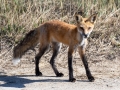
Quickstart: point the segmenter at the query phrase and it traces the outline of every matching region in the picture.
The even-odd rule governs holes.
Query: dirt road
[[[34,74],[34,64],[32,63],[26,64],[22,62],[17,66],[12,66],[12,64],[8,64],[11,65],[0,69],[0,90],[75,90],[73,89],[78,90],[119,90],[120,88],[120,79],[118,75],[119,74],[111,74],[111,76],[109,72],[108,72],[109,74],[97,72],[92,71],[94,76],[96,80],[93,82],[89,82],[86,77],[85,73],[84,68],[79,68],[82,66],[77,66],[77,71],[77,73],[75,69],[74,76],[76,77],[77,81],[74,83],[68,82],[68,72],[67,68],[59,67],[59,70],[63,72],[65,74],[64,77],[55,77],[55,76],[52,69],[48,67],[50,66],[47,62],[46,67],[43,67],[43,64],[41,63],[40,67],[42,67],[41,70],[43,72],[43,76],[41,77],[36,77]],[[80,71],[78,71],[78,70],[82,70]],[[30,61],[25,61],[28,62]],[[43,63],[45,63],[44,61]]]
[[[116,55],[117,56],[111,57],[112,55],[108,57],[104,56],[100,53],[100,54],[95,52],[93,53],[89,53],[87,54],[89,65],[91,72],[95,78],[95,81],[93,82],[88,82],[88,80],[86,77],[85,70],[82,62],[80,58],[79,57],[78,53],[75,53],[74,56],[75,57],[73,61],[74,75],[77,80],[75,83],[68,82],[68,73],[67,54],[67,49],[64,53],[64,49],[63,48],[61,52],[56,59],[56,63],[58,70],[64,74],[64,77],[55,77],[55,75],[49,63],[50,55],[51,57],[51,52],[48,53],[44,55],[45,56],[41,58],[40,64],[39,66],[43,75],[42,77],[36,77],[34,71],[35,73],[34,67],[35,69],[34,59],[35,53],[32,51],[27,52],[22,58],[20,63],[16,66],[15,67],[12,63],[12,50],[11,48],[9,52],[8,49],[4,48],[2,51],[3,55],[1,55],[0,60],[0,90],[75,90],[73,89],[78,90],[120,90],[120,57],[118,52]]]
[[[89,82],[86,80],[78,80],[74,83],[68,82],[67,77],[58,78],[54,77],[46,76],[41,77],[29,76],[31,75],[27,76],[27,75],[25,76],[12,76],[0,77],[0,90],[75,90],[73,89],[78,90],[119,90],[120,88],[120,79],[98,79],[94,82]]]

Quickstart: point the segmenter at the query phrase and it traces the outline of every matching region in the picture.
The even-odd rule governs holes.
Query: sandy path
[[[62,77],[60,78],[48,76],[38,77],[30,75],[32,76],[23,75],[25,76],[4,76],[0,77],[0,90],[9,90],[7,89],[12,90],[75,90],[73,89],[78,90],[90,90],[88,89],[93,90],[119,90],[120,86],[120,79],[109,79],[111,78],[105,79],[98,79],[94,82],[89,82],[86,80],[78,80],[74,83],[68,82],[67,77]]]
[[[64,54],[59,57],[56,62],[57,67],[60,72],[64,73],[64,77],[55,77],[55,75],[49,63],[49,59],[51,55],[49,55],[49,54],[42,58],[40,65],[41,70],[43,74],[43,76],[41,77],[36,77],[34,73],[34,66],[35,68],[34,60],[33,60],[35,55],[32,55],[30,52],[23,57],[21,61],[17,66],[13,66],[11,59],[12,58],[7,58],[7,60],[5,56],[3,59],[0,59],[0,90],[75,90],[73,89],[78,90],[120,90],[120,61],[120,57],[116,57],[116,59],[112,60],[106,60],[102,58],[101,59],[95,58],[97,59],[89,59],[89,65],[91,72],[95,78],[95,82],[88,82],[88,80],[87,80],[84,67],[80,59],[78,58],[77,57],[79,55],[76,55],[76,58],[73,60],[74,76],[76,77],[77,81],[74,83],[68,82],[68,70],[67,61],[67,55],[64,55]],[[65,56],[66,56],[65,59],[63,56]],[[88,57],[90,58],[89,55]]]
[[[7,73],[1,73],[0,80],[0,90],[75,90],[73,89],[78,90],[119,90],[120,88],[120,80],[119,76],[115,76],[109,77],[111,75],[105,75],[102,73],[104,75],[97,75],[97,71],[95,74],[93,71],[93,75],[94,75],[96,80],[93,82],[89,82],[86,77],[85,72],[84,74],[80,74],[80,73],[85,71],[84,70],[80,72],[74,72],[74,74],[77,80],[75,83],[68,82],[68,72],[67,68],[59,68],[59,70],[63,72],[66,75],[63,77],[55,77],[55,76],[52,69],[48,67],[50,66],[49,65],[46,67],[42,67],[41,69],[43,73],[43,76],[41,77],[36,77],[34,74],[34,64],[27,65],[23,67],[21,63],[21,66],[17,65],[19,66],[17,69],[17,66],[13,68],[10,68],[6,70],[2,70]]]

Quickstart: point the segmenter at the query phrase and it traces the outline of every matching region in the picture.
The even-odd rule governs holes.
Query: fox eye
[[[84,28],[82,27],[79,28],[84,31]]]
[[[90,28],[92,27],[88,27],[88,30],[92,29]]]

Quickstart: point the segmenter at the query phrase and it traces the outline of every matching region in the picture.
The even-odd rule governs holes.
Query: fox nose
[[[87,38],[88,36],[88,34],[83,34],[84,38]]]

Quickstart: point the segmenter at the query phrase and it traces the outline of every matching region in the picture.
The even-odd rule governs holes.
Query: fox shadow
[[[22,75],[12,76],[8,76],[2,75],[4,76],[0,76],[0,83],[1,81],[0,87],[9,87],[20,88],[24,88],[26,83],[27,84],[38,82],[40,83],[47,82],[68,82],[70,81],[66,79],[66,80],[61,79],[60,80],[58,76],[57,78],[54,76],[42,76],[42,78],[37,78],[39,79],[37,80],[33,80],[33,77],[37,77],[33,75]],[[87,82],[89,81],[81,80],[77,80],[80,82]],[[45,79],[49,77],[52,79]],[[28,76],[29,78],[30,79],[27,78]],[[45,77],[44,78],[43,80],[43,77]]]
[[[43,82],[68,82],[68,80],[56,79],[57,78],[53,79],[55,78],[51,79],[44,79],[42,78],[40,81],[40,77],[38,80],[33,80],[32,77],[37,77],[33,75],[25,75],[11,76],[7,76],[3,75],[5,76],[0,76],[0,84],[1,82],[0,87],[9,87],[20,88],[24,88],[25,86],[25,84],[30,84],[31,83],[38,82],[42,83]],[[45,76],[46,78],[49,76],[46,76]],[[27,78],[25,77],[29,77],[29,79]],[[43,75],[42,77],[45,77]],[[52,76],[50,76],[50,77],[54,77]]]

